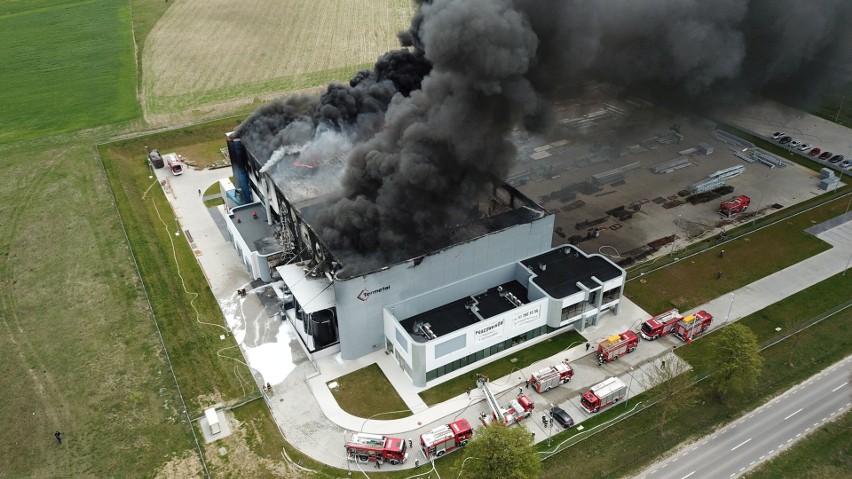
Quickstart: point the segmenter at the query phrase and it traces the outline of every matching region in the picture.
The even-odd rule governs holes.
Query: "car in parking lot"
[[[827,160],[834,154],[830,153],[832,152],[826,151],[821,154],[820,154],[818,158],[822,160]]]
[[[811,156],[818,156],[821,152],[820,148],[816,148],[816,147],[812,149],[811,150],[808,154]]]
[[[844,160],[844,156],[842,155],[835,155],[829,159],[829,163],[834,164],[838,163]]]
[[[797,148],[801,151],[806,151],[812,148],[812,145],[805,143],[801,145]]]
[[[792,141],[793,141],[792,137],[788,136],[783,136],[779,141],[780,144],[786,144],[791,142]]]
[[[555,405],[550,411],[550,415],[555,422],[559,423],[562,427],[566,429],[571,427],[574,425],[574,421],[572,417],[563,409]]]
[[[771,136],[772,139],[776,140],[785,136],[786,136],[786,133],[782,131],[778,131],[774,133]]]
[[[794,148],[798,148],[801,144],[802,143],[798,140],[793,140],[789,143],[789,147]]]
[[[839,167],[844,169],[848,169],[852,168],[852,159],[848,160],[845,160],[839,163],[838,165]]]

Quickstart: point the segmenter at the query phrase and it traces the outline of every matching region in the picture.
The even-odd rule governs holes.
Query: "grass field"
[[[38,0],[25,2],[0,2],[0,65],[0,88],[3,92],[3,100],[0,104],[0,143],[33,138],[56,133],[73,131],[136,118],[141,113],[136,101],[136,68],[133,55],[133,42],[129,4],[126,0],[94,0],[83,2],[68,0]]]
[[[718,258],[719,247],[628,282],[624,294],[647,311],[662,311],[675,307],[685,310],[699,305],[830,248],[829,244],[803,231],[807,228],[843,213],[850,198],[839,198],[815,209],[725,244],[725,258]],[[723,272],[721,280],[715,280],[716,272]]]
[[[9,439],[0,442],[0,477],[111,477],[118,471],[156,471],[174,454],[192,449],[191,436],[167,365],[100,164],[79,136],[73,140],[62,138],[0,147],[0,175],[13,179],[0,188],[0,217],[4,218],[0,230],[0,325],[2,329],[0,375],[4,405],[0,410],[0,418]],[[64,444],[57,448],[52,433],[58,430],[64,434]]]
[[[379,420],[390,420],[410,416],[411,412],[385,375],[376,363],[335,379],[339,388],[331,390],[341,409],[351,414],[365,419],[374,417]],[[385,414],[390,412],[394,414]]]
[[[307,88],[333,81],[346,81],[355,71],[371,64],[384,52],[400,47],[395,33],[407,27],[415,7],[409,0],[368,0],[357,2],[342,2],[337,0],[289,1],[251,0],[240,2],[210,0],[202,2],[176,2],[155,26],[146,42],[142,60],[144,76],[143,83],[146,111],[154,114],[173,112],[245,97]]]
[[[848,477],[852,468],[852,413],[848,412],[840,418],[821,427],[783,453],[762,465],[744,477],[748,479],[772,479],[784,477],[793,477],[805,479],[837,478]]]

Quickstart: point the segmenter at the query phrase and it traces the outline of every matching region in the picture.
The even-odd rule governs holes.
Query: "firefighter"
[[[419,468],[420,462],[419,464],[419,460],[415,460],[415,468]]]
[[[725,252],[725,251],[726,250],[722,249],[719,254],[719,258],[724,258]]]
[[[723,274],[722,272],[718,272],[716,276],[717,281],[718,280],[722,278]]]
[[[587,342],[585,346],[586,348],[586,352],[588,352],[591,346],[589,342]]]

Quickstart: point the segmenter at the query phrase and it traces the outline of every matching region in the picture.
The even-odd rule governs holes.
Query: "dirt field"
[[[375,61],[380,54],[399,46],[395,33],[408,26],[414,7],[409,0],[367,0],[355,2],[342,2],[337,0],[287,1],[251,0],[236,2],[221,0],[187,0],[173,4],[157,23],[146,41],[142,59],[143,75],[143,106],[147,114],[160,114],[198,108],[240,98],[251,98],[278,91],[302,89],[332,81],[346,80],[354,70]]]

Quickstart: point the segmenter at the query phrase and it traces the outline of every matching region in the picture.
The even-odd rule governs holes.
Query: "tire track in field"
[[[15,351],[14,355],[22,370],[27,372],[40,405],[41,413],[47,415],[55,427],[61,424],[64,428],[77,429],[75,420],[61,401],[55,401],[50,398],[62,398],[62,390],[53,379],[53,372],[46,368],[44,363],[28,338],[17,312],[18,305],[12,287],[12,280],[15,276],[15,267],[9,259],[12,255],[13,244],[16,239],[20,224],[27,215],[29,208],[37,199],[59,160],[55,160],[46,170],[40,170],[28,180],[18,176],[19,191],[24,190],[25,194],[16,198],[15,206],[4,222],[2,242],[9,247],[4,261],[0,262],[0,277],[6,278],[9,287],[2,288],[0,295],[0,312],[6,311],[2,315],[2,322],[7,332],[7,338]],[[37,376],[34,371],[44,371],[43,376]]]

